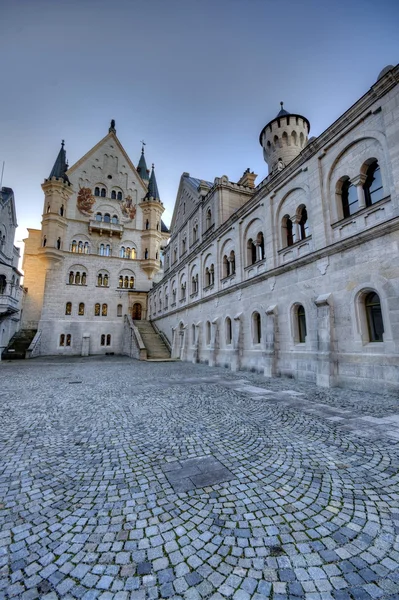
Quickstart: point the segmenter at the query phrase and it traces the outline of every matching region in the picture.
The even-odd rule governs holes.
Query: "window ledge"
[[[263,264],[266,263],[266,258],[262,258],[264,259],[259,260],[252,264],[245,267],[244,266],[244,271],[246,271],[255,266],[258,266]]]
[[[281,254],[293,248],[297,248],[304,244],[308,243],[312,238],[312,235],[310,235],[305,238],[289,246],[285,246],[285,247],[278,250],[278,254]]]
[[[221,281],[222,283],[227,281],[235,279],[236,274],[235,272],[221,279]]]
[[[369,214],[381,206],[390,202],[392,197],[390,195],[383,198],[379,201],[356,212],[352,215],[341,219],[332,224],[331,225],[332,229],[338,228],[351,222],[354,222],[357,217]]]
[[[108,285],[108,286],[101,285],[103,286],[99,285],[94,286],[98,288],[103,288],[107,289],[111,286]]]
[[[87,287],[87,284],[76,284],[66,283],[66,285],[74,286],[79,287]]]
[[[172,303],[171,304],[171,308],[175,307],[176,306],[176,302]]]
[[[203,288],[203,291],[207,291],[212,289],[214,288],[214,284],[215,283],[211,284]]]
[[[190,298],[194,298],[198,296],[198,291],[195,292],[194,291],[191,295],[190,293]]]

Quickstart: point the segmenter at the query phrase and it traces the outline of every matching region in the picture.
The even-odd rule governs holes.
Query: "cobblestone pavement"
[[[1,364],[0,499],[0,600],[11,598],[33,599],[136,600],[167,598],[190,600],[250,600],[300,598],[330,600],[399,599],[399,400],[392,396],[378,396],[340,390],[326,390],[284,379],[268,381],[253,373],[232,374],[226,370],[184,363],[141,363],[120,357],[98,359],[33,360]]]

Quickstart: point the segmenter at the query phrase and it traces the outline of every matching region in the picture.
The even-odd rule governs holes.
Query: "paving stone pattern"
[[[266,380],[253,373],[232,374],[226,370],[185,363],[144,363],[118,357],[79,359],[41,359],[0,364],[0,599],[155,600],[159,598],[191,600],[309,599],[334,600],[399,599],[399,400],[392,396],[376,396],[341,390],[325,390],[284,379]]]

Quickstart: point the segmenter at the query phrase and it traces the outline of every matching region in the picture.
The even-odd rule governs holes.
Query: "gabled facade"
[[[137,170],[116,136],[115,124],[113,120],[107,135],[84,156],[68,169],[63,143],[50,175],[42,185],[44,200],[41,230],[29,229],[29,237],[25,240],[24,267],[27,294],[23,322],[24,328],[37,330],[35,354],[92,354],[110,352],[118,354],[122,351],[126,315],[138,319],[146,317],[147,307],[146,298],[154,277],[161,269],[161,250],[168,236],[164,229],[161,218],[164,208],[160,199],[153,167],[151,174],[147,168],[143,149]]]
[[[169,243],[166,252],[164,277],[149,293],[149,317],[171,341],[173,356],[183,359],[259,371],[268,376],[286,375],[327,386],[340,385],[370,390],[399,389],[399,66],[383,69],[372,88],[318,138],[309,138],[310,124],[306,118],[283,109],[263,128],[259,139],[270,174],[255,187],[255,174],[247,169],[238,183],[231,183],[225,175],[209,183],[183,174],[178,192]]]
[[[22,275],[18,269],[18,264],[20,256],[19,249],[14,245],[15,233],[17,225],[14,194],[12,189],[7,187],[0,188],[0,355],[12,337],[19,327],[21,315],[21,308],[23,296],[23,289],[20,283]]]

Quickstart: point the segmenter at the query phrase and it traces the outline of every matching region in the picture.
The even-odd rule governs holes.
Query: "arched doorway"
[[[135,320],[141,320],[142,316],[142,305],[139,303],[134,303],[132,311],[132,319]]]

